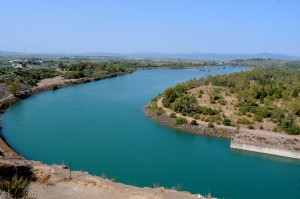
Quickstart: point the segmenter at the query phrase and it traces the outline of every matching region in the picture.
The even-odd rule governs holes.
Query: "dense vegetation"
[[[193,82],[197,80],[192,80],[185,83],[179,84],[178,84],[174,87],[169,88],[164,91],[164,97],[162,102],[165,107],[173,109],[176,112],[181,113],[184,115],[194,116],[198,114],[211,115],[215,115],[219,113],[219,111],[217,110],[201,106],[199,106],[195,97],[196,96],[191,96],[187,94],[187,90],[194,86]]]
[[[220,111],[213,109],[199,106],[195,95],[189,95],[188,90],[199,86],[211,84],[215,86],[226,88],[231,94],[235,94],[239,102],[236,106],[239,115],[248,115],[254,118],[255,121],[262,122],[265,118],[277,124],[277,126],[273,131],[284,131],[290,134],[300,134],[300,129],[299,125],[300,121],[300,99],[299,95],[300,89],[300,72],[298,69],[278,67],[264,68],[259,68],[257,67],[252,70],[226,75],[209,76],[206,78],[194,79],[167,89],[165,91],[163,101],[164,106],[172,109],[176,112],[196,118],[195,115],[199,114],[210,115],[217,115]],[[218,89],[212,89],[210,95],[210,104],[218,103],[222,105],[227,104],[226,100],[218,95]],[[252,122],[245,118],[241,118],[236,122],[240,124],[247,124],[251,126]],[[231,122],[230,118],[223,116],[223,124],[229,126]],[[198,98],[202,96],[202,92],[198,92]]]
[[[18,80],[23,83],[30,85],[34,85],[39,81],[42,79],[49,78],[56,76],[57,76],[57,72],[53,69],[46,68],[38,69],[20,68],[4,67],[0,67],[0,82],[3,83],[10,83],[16,80]]]
[[[99,79],[110,76],[114,76],[122,74],[125,74],[133,71],[134,70],[130,68],[123,65],[115,64],[98,63],[90,62],[78,62],[80,63],[65,64],[61,63],[59,64],[59,68],[64,71],[63,75],[66,79],[70,79],[85,78]]]
[[[255,59],[238,60],[234,60],[229,63],[230,65],[234,65],[251,66],[267,68],[277,67],[288,68],[286,67],[295,68],[300,68],[300,60],[282,60],[264,59],[257,59],[253,58]]]
[[[216,86],[223,86],[229,88],[230,92],[235,93],[239,101],[238,107],[240,114],[245,115],[248,113],[254,114],[255,119],[260,121],[266,117],[276,123],[278,129],[274,129],[275,131],[279,130],[283,130],[291,134],[300,134],[300,128],[298,124],[300,113],[300,100],[299,96],[300,88],[300,70],[289,68],[271,68],[267,69],[259,68],[255,68],[254,70],[226,75],[220,75],[208,78],[203,82],[210,83]]]

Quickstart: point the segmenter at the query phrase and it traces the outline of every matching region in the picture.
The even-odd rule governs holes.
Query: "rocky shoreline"
[[[227,138],[231,139],[231,143],[230,147],[233,149],[245,150],[247,151],[279,156],[297,159],[300,159],[300,136],[294,135],[289,135],[281,133],[277,133],[266,131],[259,130],[239,129],[231,126],[213,125],[215,127],[209,128],[208,126],[208,122],[204,122],[200,120],[196,120],[198,123],[198,125],[191,125],[191,118],[186,117],[189,122],[181,125],[175,125],[176,118],[172,118],[167,114],[173,113],[180,117],[185,117],[180,114],[176,114],[170,109],[165,108],[160,102],[158,106],[158,102],[163,98],[160,98],[155,101],[151,102],[144,107],[144,112],[146,116],[158,123],[169,128],[172,128],[183,132],[197,135],[214,137],[221,138]],[[158,115],[157,109],[163,110]]]
[[[214,137],[221,138],[231,138],[236,134],[236,130],[231,129],[219,128],[211,128],[201,125],[193,125],[189,124],[189,123],[176,126],[174,121],[177,119],[172,118],[165,114],[158,115],[154,112],[148,109],[148,105],[144,107],[144,111],[145,115],[156,122],[165,126],[169,128],[171,128],[182,131],[186,133],[188,133],[198,135]]]
[[[163,199],[182,199],[180,198],[193,199],[200,198],[204,199],[206,198],[199,194],[194,194],[184,191],[178,191],[161,187],[156,187],[152,188],[148,187],[141,188],[116,182],[114,179],[109,179],[104,176],[95,176],[83,171],[71,171],[66,165],[48,165],[41,162],[28,160],[17,158],[7,158],[0,157],[0,169],[1,177],[10,177],[16,174],[25,179],[31,179],[29,184],[25,187],[27,192],[25,198],[45,199],[44,198],[50,199],[65,198],[67,199],[80,198],[99,199],[97,198],[108,199],[114,198],[115,199]],[[6,192],[0,190],[0,198],[13,199],[11,195]]]

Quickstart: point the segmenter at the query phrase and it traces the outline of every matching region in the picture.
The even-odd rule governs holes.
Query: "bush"
[[[219,111],[218,110],[205,107],[201,107],[201,110],[202,114],[207,115],[215,115],[219,113]]]
[[[253,125],[248,125],[248,129],[255,129]]]
[[[175,122],[176,127],[177,126],[188,123],[187,119],[182,117],[178,117]]]
[[[215,127],[213,123],[211,122],[208,123],[208,128],[214,128]]]
[[[64,78],[69,79],[76,79],[84,77],[84,76],[81,71],[68,71],[64,73],[63,76]]]
[[[227,103],[227,102],[224,98],[220,98],[220,99],[216,101],[221,105],[226,105]]]
[[[198,125],[197,121],[195,120],[193,120],[189,123],[192,125]]]
[[[200,119],[200,114],[194,114],[193,117],[195,119]]]
[[[22,177],[20,178],[17,177],[17,175],[15,175],[10,179],[12,180],[2,179],[1,177],[0,184],[0,189],[4,191],[9,193],[10,194],[15,198],[22,198],[26,196],[27,194],[26,188],[25,190],[27,184],[27,180]]]
[[[226,126],[231,126],[231,120],[229,118],[225,118],[223,121],[223,124]]]
[[[177,118],[177,117],[175,113],[171,113],[170,116],[170,118]]]
[[[212,99],[210,99],[210,103],[212,104],[216,104],[216,100]]]
[[[263,130],[264,129],[262,125],[260,125],[260,130]]]
[[[254,123],[252,122],[246,118],[241,118],[237,120],[237,123],[242,124],[249,125]]]
[[[263,117],[259,115],[255,115],[254,117],[257,122],[262,122],[263,121]]]
[[[298,126],[292,126],[288,128],[287,127],[286,131],[288,134],[297,135],[299,135],[300,133],[300,127]]]
[[[58,85],[53,85],[52,88],[52,90],[57,90],[59,88]]]
[[[163,111],[162,107],[159,107],[156,111],[156,115],[158,116],[163,114],[164,113],[164,109]]]
[[[8,91],[13,94],[14,94],[21,89],[21,85],[19,80],[15,80],[15,81],[10,83],[8,86]]]

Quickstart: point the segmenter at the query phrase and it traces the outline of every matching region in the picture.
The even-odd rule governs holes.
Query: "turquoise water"
[[[82,169],[98,175],[104,173],[110,178],[115,177],[118,182],[144,187],[145,186],[152,187],[155,183],[165,187],[170,187],[178,185],[184,190],[194,193],[206,194],[210,191],[214,197],[236,199],[281,198],[300,199],[300,161],[284,158],[231,150],[229,140],[204,137],[185,134],[162,126],[150,120],[144,116],[143,107],[150,99],[166,88],[191,78],[245,70],[245,67],[229,67],[225,70],[214,68],[209,72],[203,72],[195,69],[177,70],[141,70],[129,75],[84,84],[49,92],[34,96],[12,107],[2,116],[3,134],[14,149],[26,158],[51,163],[67,163],[72,162],[72,168],[78,170]]]

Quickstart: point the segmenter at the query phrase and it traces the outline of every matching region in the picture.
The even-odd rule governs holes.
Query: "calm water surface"
[[[154,183],[167,187],[178,186],[190,192],[206,194],[210,191],[213,196],[221,198],[242,199],[255,199],[281,198],[300,199],[300,161],[290,159],[230,150],[230,140],[204,137],[190,135],[166,128],[150,120],[144,116],[143,107],[150,99],[168,87],[192,78],[240,71],[247,69],[243,67],[228,67],[224,69],[213,68],[210,72],[203,72],[196,69],[174,70],[141,70],[129,75],[99,81],[48,92],[30,98],[9,109],[2,117],[3,134],[14,149],[26,158],[50,163],[67,163],[72,162],[72,168],[77,170],[81,169],[100,176],[103,172],[109,177],[115,177],[117,181],[142,187],[146,186],[153,187]]]

